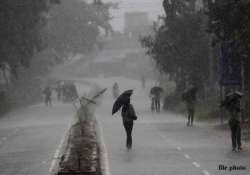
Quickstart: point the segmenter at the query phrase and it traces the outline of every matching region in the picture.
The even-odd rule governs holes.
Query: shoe
[[[238,151],[242,151],[242,147],[240,147],[239,146]]]
[[[231,150],[234,152],[237,150],[234,148]]]

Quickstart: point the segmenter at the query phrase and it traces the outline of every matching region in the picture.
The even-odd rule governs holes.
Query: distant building
[[[132,38],[137,38],[141,35],[144,35],[150,31],[150,23],[149,19],[148,14],[147,12],[126,12],[125,15],[124,33],[128,36]]]

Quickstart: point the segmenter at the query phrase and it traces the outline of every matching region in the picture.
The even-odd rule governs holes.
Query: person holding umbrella
[[[161,95],[163,92],[164,91],[163,88],[162,88],[158,86],[155,86],[150,89],[151,105],[151,111],[154,112],[152,111],[160,112],[160,105],[161,107],[160,101]]]
[[[240,122],[238,116],[239,111],[240,113],[240,98],[241,98],[243,94],[240,92],[237,91],[232,93],[227,94],[224,101],[222,101],[221,106],[221,107],[225,107],[226,110],[230,113],[229,126],[231,131],[232,147],[232,151],[236,151],[236,147],[238,151],[242,150],[241,143],[241,129]]]
[[[126,141],[126,145],[127,149],[131,149],[132,147],[132,133],[134,120],[137,120],[137,117],[133,106],[130,102],[130,98],[133,92],[133,90],[128,90],[124,92],[123,92],[116,100],[113,106],[112,113],[112,115],[117,112],[121,107],[122,109],[121,114],[123,122],[123,124],[126,134],[127,138]]]
[[[46,86],[44,90],[43,89],[43,93],[45,97],[44,96],[44,101],[46,106],[52,106],[52,100],[51,99],[52,91],[50,87],[51,86]]]

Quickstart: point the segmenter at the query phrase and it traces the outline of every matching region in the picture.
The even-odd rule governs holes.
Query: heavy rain
[[[0,4],[0,175],[151,175],[250,175],[250,60],[250,0],[2,0]]]

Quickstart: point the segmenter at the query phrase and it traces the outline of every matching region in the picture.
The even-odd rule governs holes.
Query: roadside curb
[[[97,121],[96,117],[95,116],[94,123],[94,128],[96,135],[97,148],[98,156],[98,165],[97,170],[98,168],[97,175],[111,175],[109,168],[109,165],[107,151],[106,146],[104,140],[103,132],[101,123]],[[67,131],[65,135],[61,141],[53,157],[49,171],[49,175],[57,175],[60,171],[61,165],[60,165],[62,161],[67,160],[68,155],[69,157],[70,152],[68,152],[68,149],[71,144],[69,140],[73,131],[72,131],[73,121],[69,126]],[[74,172],[71,173],[74,174]]]
[[[73,124],[73,120],[70,124],[71,125],[68,125],[66,133],[65,132],[64,136],[61,141],[53,157],[49,171],[49,175],[56,175],[58,173],[60,166],[61,159],[62,159],[65,154],[65,150],[66,151],[69,144],[68,140],[69,140],[70,135],[71,131],[71,128]]]
[[[99,148],[99,163],[101,175],[111,175],[109,163],[108,158],[108,154],[106,146],[104,139],[104,138],[102,125],[96,118],[95,116],[96,122],[96,126],[97,140]]]

